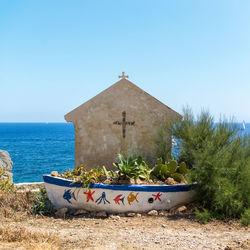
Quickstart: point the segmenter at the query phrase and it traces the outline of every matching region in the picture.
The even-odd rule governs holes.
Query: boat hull
[[[72,181],[61,178],[48,175],[44,175],[43,177],[48,196],[52,204],[58,209],[66,207],[69,209],[82,209],[90,211],[104,211],[112,213],[139,212],[146,212],[154,209],[157,210],[165,210],[183,204],[187,203],[193,200],[195,192],[193,189],[195,185],[115,185],[95,184],[91,184],[89,189],[83,188],[80,183],[73,183]]]

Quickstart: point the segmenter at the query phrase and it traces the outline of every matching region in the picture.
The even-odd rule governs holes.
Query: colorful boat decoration
[[[48,195],[50,200],[57,210],[66,207],[70,209],[82,209],[90,211],[105,211],[109,213],[144,212],[152,210],[165,210],[192,201],[194,197],[194,190],[195,185],[148,185],[116,185],[94,184],[90,185],[89,189],[83,188],[80,183],[73,183],[73,181],[49,175],[44,175],[43,177]]]

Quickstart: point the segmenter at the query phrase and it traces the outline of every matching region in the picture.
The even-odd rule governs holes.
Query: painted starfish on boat
[[[154,195],[156,201],[158,199],[160,202],[161,200],[160,196],[161,196],[163,195],[159,192],[158,191],[157,195],[152,194],[153,197]]]
[[[131,193],[130,191],[130,193],[127,198],[129,205],[132,205],[130,204],[136,200],[137,204],[139,201],[137,199],[137,197],[139,193],[138,192],[135,196],[132,191]]]
[[[116,204],[120,205],[120,203],[119,202],[121,201],[123,204],[124,205],[124,199],[125,197],[122,197],[122,194],[117,195],[114,200]],[[122,197],[122,198],[121,197]]]
[[[85,192],[83,193],[87,195],[87,201],[88,203],[91,199],[92,202],[94,202],[93,195],[95,192],[94,190],[92,193],[90,189],[88,192]]]

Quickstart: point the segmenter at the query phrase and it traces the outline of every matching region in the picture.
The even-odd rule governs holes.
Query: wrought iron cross
[[[125,75],[125,72],[122,72],[122,75],[117,77],[120,78],[124,79],[130,77],[127,75]]]
[[[130,125],[131,126],[135,124],[135,121],[130,122],[126,121],[126,111],[123,111],[122,114],[122,121],[117,121],[113,122],[113,124],[122,125],[122,130],[123,138],[127,137],[126,136],[126,125]]]

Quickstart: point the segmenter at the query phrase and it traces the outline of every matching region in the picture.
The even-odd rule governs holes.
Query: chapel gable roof
[[[102,99],[103,96],[108,96],[112,97],[112,93],[115,89],[116,94],[118,89],[121,96],[122,97],[126,93],[128,89],[132,89],[135,95],[144,95],[152,100],[158,104],[156,105],[162,106],[162,108],[169,112],[174,112],[177,117],[181,118],[182,116],[178,113],[160,101],[143,90],[130,81],[126,79],[122,79],[120,80],[86,102],[71,111],[64,116],[65,120],[68,122],[73,122],[79,120],[79,116],[80,112],[81,114],[85,112],[87,113],[89,108],[93,105],[97,105],[99,99]]]

